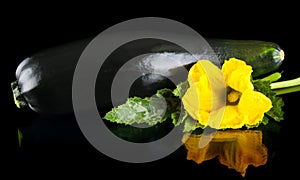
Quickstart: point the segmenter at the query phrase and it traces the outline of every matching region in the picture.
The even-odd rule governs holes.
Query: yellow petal
[[[198,96],[196,88],[190,86],[190,88],[188,88],[185,94],[182,99],[183,104],[185,109],[189,114],[191,116],[195,119],[198,119],[198,116],[200,109],[198,100],[195,100],[195,98],[198,99]]]
[[[254,88],[250,80],[251,80],[252,67],[249,65],[248,65],[243,61],[238,59],[232,58],[228,59],[230,60],[225,60],[224,65],[223,63],[222,69],[225,79],[226,82],[228,86],[237,91],[242,92],[248,89],[249,89],[253,90]]]
[[[210,114],[210,112],[206,111],[200,111],[198,117],[198,123],[199,123],[204,126],[206,126],[208,123],[209,118]]]
[[[185,94],[182,99],[183,104],[186,111],[195,119],[199,119],[199,115],[200,111],[204,111],[209,112],[211,108],[212,104],[211,91],[207,88],[203,86],[202,85],[201,83],[197,83],[195,84],[191,84],[189,88],[187,90]]]
[[[183,104],[185,109],[193,118],[198,120],[204,118],[200,118],[200,114],[204,114],[208,113],[211,109],[212,105],[212,93],[207,75],[206,74],[200,63],[195,63],[197,64],[193,65],[189,72],[188,79],[189,85],[190,85],[182,99]],[[201,113],[200,112],[200,111],[206,111]]]
[[[226,105],[225,112],[223,118],[223,119],[219,128],[220,129],[225,129],[229,128],[236,129],[243,127],[245,124],[246,117],[239,113],[237,107],[238,106],[234,106],[228,105],[227,107]]]
[[[263,94],[259,92],[250,90],[247,90],[243,92],[239,102],[238,105],[238,111],[242,114],[246,115],[248,118],[246,124],[250,125],[254,125],[258,123],[262,120],[263,117],[265,112],[269,111],[272,107],[272,103],[270,99]]]
[[[192,83],[202,81],[207,83],[208,86],[208,82],[209,82],[206,74],[199,60],[198,62],[191,67],[189,71],[188,78],[189,83]]]

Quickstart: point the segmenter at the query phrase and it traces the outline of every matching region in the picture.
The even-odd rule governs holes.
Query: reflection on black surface
[[[247,167],[252,164],[255,168],[256,167],[267,164],[268,152],[267,148],[262,142],[262,137],[263,133],[259,130],[228,130],[224,131],[218,131],[212,141],[207,145],[203,148],[199,148],[199,141],[201,137],[201,134],[185,134],[182,140],[187,150],[187,160],[192,160],[199,164],[212,159],[218,157],[219,162],[229,168],[234,169],[238,172],[243,176],[245,176]]]
[[[202,149],[197,148],[199,140],[201,135],[194,135],[182,134],[187,140],[185,144],[173,153],[166,157],[158,161],[141,164],[132,164],[114,160],[101,153],[89,143],[81,132],[75,118],[72,114],[61,116],[52,116],[40,115],[27,117],[28,123],[23,125],[18,128],[23,135],[21,146],[16,143],[16,154],[15,159],[16,164],[23,169],[41,168],[47,170],[53,170],[58,171],[64,167],[80,168],[84,165],[88,169],[101,168],[92,164],[97,163],[102,168],[101,173],[109,172],[112,166],[116,171],[135,172],[147,173],[151,171],[162,173],[166,173],[166,167],[171,169],[180,168],[180,173],[197,179],[207,177],[233,177],[239,179],[241,174],[250,179],[254,176],[268,176],[271,174],[282,173],[275,168],[282,168],[282,163],[278,162],[278,156],[273,157],[278,150],[278,142],[282,143],[278,138],[280,127],[278,123],[270,123],[255,130],[234,130],[218,131],[214,139],[209,145]],[[128,141],[138,143],[152,142],[165,136],[172,128],[172,122],[167,121],[150,128],[140,128],[110,123],[106,123],[107,127],[116,135],[121,138]],[[191,161],[185,159],[197,161],[201,166]],[[32,162],[33,165],[28,166],[27,162]],[[55,166],[50,165],[54,162]],[[15,139],[17,142],[17,133]],[[200,129],[197,133],[201,133]],[[227,169],[228,166],[231,170]]]

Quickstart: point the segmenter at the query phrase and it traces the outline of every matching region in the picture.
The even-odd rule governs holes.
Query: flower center
[[[235,90],[231,89],[227,95],[227,100],[229,104],[237,104],[242,93],[239,92]]]

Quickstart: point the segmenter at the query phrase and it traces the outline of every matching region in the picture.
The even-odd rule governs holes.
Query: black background
[[[142,178],[146,177],[157,178],[162,176],[200,179],[204,177],[242,179],[237,172],[219,164],[217,160],[208,161],[200,165],[186,160],[185,154],[182,149],[167,157],[158,161],[142,164],[130,164],[117,161],[105,156],[92,147],[85,139],[74,121],[64,121],[64,117],[46,117],[35,113],[28,109],[17,109],[14,103],[10,87],[10,83],[15,80],[15,69],[22,60],[39,50],[86,37],[97,35],[107,28],[123,21],[138,17],[152,16],[169,18],[184,23],[197,31],[204,37],[210,37],[234,39],[254,39],[277,42],[286,53],[286,58],[281,68],[284,72],[282,79],[289,79],[299,77],[299,59],[297,21],[297,12],[292,4],[275,4],[264,6],[260,4],[244,4],[239,7],[228,8],[220,4],[204,5],[180,5],[175,8],[170,5],[164,6],[148,3],[150,8],[146,10],[147,3],[141,2],[142,6],[128,9],[117,3],[111,7],[104,5],[84,5],[80,3],[76,4],[76,8],[71,4],[64,5],[43,3],[35,5],[14,4],[2,7],[7,10],[2,11],[2,40],[0,105],[1,119],[1,149],[5,150],[3,154],[4,172],[9,172],[9,176],[30,177],[36,177],[40,178],[52,176],[57,177],[64,175],[75,177],[79,175],[114,178]],[[254,179],[262,177],[297,176],[297,166],[293,165],[298,163],[297,145],[298,139],[297,130],[299,93],[283,95],[286,104],[284,108],[285,114],[285,120],[281,124],[282,128],[280,134],[275,141],[274,151],[266,166],[256,168],[249,166],[245,179]],[[17,135],[17,128],[22,128],[24,135],[24,142],[22,147],[18,148]],[[122,11],[118,10],[115,6],[121,7]]]

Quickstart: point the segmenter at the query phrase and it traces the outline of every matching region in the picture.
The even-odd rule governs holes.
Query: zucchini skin
[[[88,38],[49,49],[36,53],[22,61],[17,68],[16,73],[16,80],[12,85],[14,95],[16,101],[20,101],[16,106],[22,106],[27,105],[36,112],[50,114],[63,114],[73,112],[72,99],[72,85],[73,75],[79,58],[84,49],[93,38]],[[186,53],[184,49],[167,41],[154,39],[135,40],[116,49],[104,62],[98,75],[95,92],[96,100],[100,112],[104,113],[112,107],[111,98],[111,85],[116,74],[121,66],[128,60],[138,55],[142,54],[149,53],[149,57],[155,55],[159,56],[169,52],[168,56],[178,57]],[[253,76],[257,76],[271,72],[277,69],[282,64],[282,59],[278,60],[275,50],[281,51],[280,47],[276,44],[271,42],[248,40],[209,39],[208,39],[207,40],[213,49],[218,56],[221,64],[223,64],[224,60],[233,57],[241,59],[253,66]],[[158,89],[167,88],[174,88],[175,86],[168,78],[177,74],[171,70],[178,68],[178,63],[166,62],[164,71],[173,72],[164,74],[164,76],[158,75],[151,75],[156,66],[149,66],[149,63],[145,63],[148,58],[140,59],[141,63],[136,66],[137,71],[141,71],[144,75],[135,81],[130,90],[129,96],[139,96],[143,97],[153,95]],[[179,66],[188,68],[198,60],[193,59],[186,62],[181,60]],[[207,54],[202,54],[196,57],[207,59],[211,55]],[[136,70],[130,69],[124,69],[124,75]],[[182,81],[187,78],[183,76]]]
[[[256,77],[273,72],[278,69],[281,65],[284,59],[284,52],[279,45],[273,42],[264,41],[256,40],[245,40],[223,39],[207,39],[207,40],[214,50],[220,60],[225,60],[234,57],[238,59],[245,60],[247,64],[251,65],[253,68],[252,77]]]
[[[72,90],[72,81],[73,73],[76,67],[76,63],[82,52],[91,39],[89,38],[43,50],[23,60],[18,66],[16,70],[16,81],[12,83],[12,86],[17,106],[23,106],[28,105],[33,110],[39,113],[61,114],[70,111],[70,107],[69,103],[72,102],[72,98],[71,94]]]

